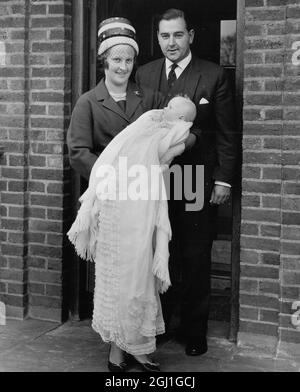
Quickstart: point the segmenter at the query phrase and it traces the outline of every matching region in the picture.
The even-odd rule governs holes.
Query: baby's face
[[[176,97],[169,101],[169,105],[162,110],[164,110],[163,115],[164,113],[164,120],[169,121],[173,121],[180,120],[190,121],[189,117],[191,117],[191,105],[194,105],[186,99],[182,97]]]

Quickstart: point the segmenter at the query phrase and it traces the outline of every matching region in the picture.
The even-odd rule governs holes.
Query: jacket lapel
[[[202,74],[200,65],[196,58],[193,55],[191,62],[191,66],[190,66],[188,71],[185,92],[192,100],[194,96],[201,78]]]
[[[151,88],[154,91],[159,91],[160,85],[160,79],[162,74],[163,68],[165,65],[165,58],[163,58],[156,60],[152,65],[152,69],[150,70],[148,75],[147,86]]]
[[[138,88],[134,83],[130,82],[129,81],[127,89],[126,108],[126,114],[129,120],[134,115],[139,105],[141,104],[142,100],[142,95]]]
[[[97,100],[97,101],[101,102],[102,105],[109,110],[112,111],[129,122],[129,119],[127,115],[122,110],[119,106],[109,94],[104,82],[103,78],[95,88],[95,92]]]

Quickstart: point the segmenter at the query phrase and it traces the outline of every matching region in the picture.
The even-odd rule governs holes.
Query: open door
[[[239,35],[243,34],[243,28],[241,22],[243,18],[242,1],[232,0],[151,0],[91,0],[87,2],[77,0],[72,3],[80,4],[83,14],[78,16],[81,22],[81,33],[85,33],[85,44],[82,37],[73,38],[81,40],[81,45],[75,47],[83,53],[81,71],[74,76],[80,79],[84,78],[81,93],[86,90],[95,86],[102,76],[97,65],[97,27],[103,19],[114,16],[120,16],[127,17],[133,24],[137,32],[140,50],[138,66],[162,56],[157,40],[154,25],[155,16],[172,7],[185,10],[192,16],[195,27],[195,38],[192,48],[193,53],[199,57],[221,64],[226,68],[237,98],[237,123],[242,124],[239,118],[241,111],[240,102],[241,96],[242,76],[241,72],[242,66],[239,55],[240,48],[237,43],[242,41]],[[227,321],[230,326],[230,339],[235,340],[238,324],[239,240],[240,210],[240,177],[238,173],[236,184],[230,201],[219,209],[218,228],[213,250],[212,281],[212,293],[211,318],[219,320]],[[79,264],[80,281],[77,307],[80,317],[91,315],[92,303],[92,296],[94,285],[94,272],[92,264]],[[77,177],[77,193],[85,186]],[[76,17],[74,23],[78,26]],[[73,95],[76,99],[76,90]],[[226,40],[226,35],[231,37]],[[78,64],[73,63],[76,68]]]

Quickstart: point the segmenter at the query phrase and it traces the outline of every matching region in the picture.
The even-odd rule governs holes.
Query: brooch
[[[142,95],[140,91],[139,90],[135,90],[137,91],[134,91],[134,93],[136,96],[141,97]]]

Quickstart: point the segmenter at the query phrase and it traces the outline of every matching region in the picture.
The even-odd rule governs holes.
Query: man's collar
[[[192,58],[191,50],[188,55],[182,60],[177,63],[178,67],[184,70],[190,62]],[[171,62],[167,57],[166,60],[166,70],[167,70],[172,66],[173,62]]]

